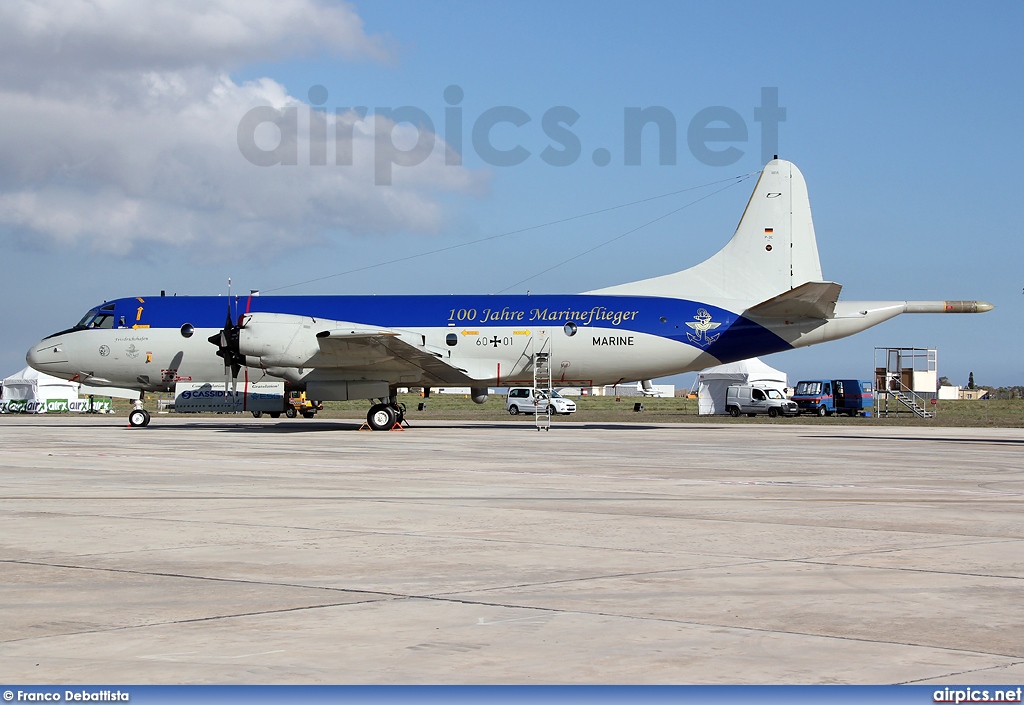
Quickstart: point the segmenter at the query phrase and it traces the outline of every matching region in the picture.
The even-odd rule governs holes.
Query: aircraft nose
[[[31,347],[26,355],[26,362],[33,368],[39,371],[44,371],[52,370],[53,366],[68,362],[69,360],[63,339],[57,338],[49,338],[40,341]]]

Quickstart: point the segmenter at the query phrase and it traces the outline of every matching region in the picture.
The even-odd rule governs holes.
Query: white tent
[[[46,411],[46,402],[53,400],[68,402],[78,401],[78,384],[39,372],[30,367],[26,368],[2,380],[2,401],[6,409],[9,402],[26,402],[26,404],[18,404],[18,408],[33,413]]]
[[[753,358],[705,369],[698,374],[698,399],[700,415],[726,414],[726,391],[729,386],[735,384],[750,384],[782,391],[787,385],[787,374],[771,367],[757,358]]]

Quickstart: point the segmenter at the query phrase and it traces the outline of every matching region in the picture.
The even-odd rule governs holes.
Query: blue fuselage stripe
[[[728,362],[790,349],[791,345],[766,328],[731,311],[693,301],[675,298],[595,295],[502,295],[396,295],[384,296],[145,297],[118,299],[103,306],[114,305],[115,322],[124,317],[126,326],[140,325],[152,328],[178,328],[187,322],[197,328],[223,328],[229,307],[233,321],[241,314],[263,312],[299,315],[397,329],[449,327],[561,327],[572,321],[584,333],[590,328],[647,334],[673,340],[701,349],[721,361]]]

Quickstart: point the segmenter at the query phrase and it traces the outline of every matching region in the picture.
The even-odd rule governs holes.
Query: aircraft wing
[[[842,288],[840,284],[832,282],[807,282],[786,292],[758,304],[746,310],[743,315],[759,318],[778,318],[791,319],[804,318],[828,320],[834,317],[836,304]]]
[[[344,328],[324,331],[316,335],[322,351],[330,356],[342,359],[356,357],[365,362],[380,361],[396,361],[423,372],[428,383],[467,386],[475,383],[463,370],[447,363],[442,352],[433,350],[427,346],[417,346],[404,341],[399,333],[387,330],[360,328]]]

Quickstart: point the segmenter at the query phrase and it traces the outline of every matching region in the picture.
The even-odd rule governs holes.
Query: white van
[[[523,413],[536,413],[539,408],[542,412],[549,402],[545,392],[536,388],[509,388],[506,404],[506,410],[512,415]],[[576,411],[576,405],[574,401],[562,397],[557,391],[551,390],[551,414],[570,414]]]
[[[745,414],[749,416],[755,416],[760,413],[767,413],[770,417],[785,416],[796,416],[800,412],[797,404],[784,397],[778,389],[757,387],[749,385],[733,385],[727,388],[726,411],[735,417]]]

